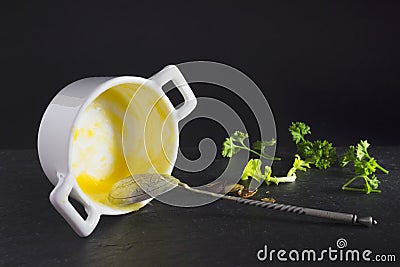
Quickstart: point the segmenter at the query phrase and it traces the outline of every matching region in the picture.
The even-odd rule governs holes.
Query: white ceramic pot
[[[148,79],[137,77],[95,77],[82,79],[72,83],[60,91],[51,102],[43,115],[38,134],[38,154],[43,169],[47,177],[55,186],[50,195],[51,203],[80,237],[88,236],[94,229],[98,223],[101,215],[118,215],[137,210],[147,204],[149,200],[123,208],[114,206],[107,202],[107,197],[111,184],[133,172],[158,172],[171,173],[176,159],[179,141],[178,122],[189,114],[197,104],[195,96],[177,67],[170,65]],[[160,87],[171,80],[181,93],[185,102],[176,110]],[[69,195],[83,205],[88,216],[85,220],[69,202]],[[127,121],[129,127],[125,127]]]

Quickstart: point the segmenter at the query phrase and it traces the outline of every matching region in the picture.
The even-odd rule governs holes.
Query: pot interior
[[[177,123],[173,116],[169,116],[173,109],[171,104],[164,94],[160,90],[134,83],[125,83],[110,88],[97,97],[78,117],[73,130],[72,155],[72,167],[78,186],[90,199],[109,207],[114,207],[108,200],[108,195],[113,184],[121,179],[136,173],[145,173],[154,172],[170,174],[176,159],[178,140],[178,132]],[[124,208],[131,210],[136,210],[142,207],[145,203],[137,203]]]

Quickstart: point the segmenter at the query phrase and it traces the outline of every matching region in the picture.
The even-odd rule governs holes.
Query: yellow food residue
[[[170,109],[164,101],[159,101],[159,94],[147,87],[140,87],[136,84],[123,84],[109,89],[103,93],[85,109],[78,119],[73,132],[72,165],[77,183],[83,192],[93,200],[110,207],[114,207],[108,200],[108,195],[112,186],[121,179],[131,175],[129,170],[135,173],[144,173],[151,172],[170,173],[176,157],[177,149],[177,127],[172,117],[168,117]],[[130,121],[129,127],[122,129],[125,112],[127,110],[127,117]],[[143,206],[140,202],[129,206],[129,210],[136,210]],[[124,144],[127,159],[125,160],[123,152],[122,135],[126,138]],[[132,102],[128,109],[128,104],[132,98]]]

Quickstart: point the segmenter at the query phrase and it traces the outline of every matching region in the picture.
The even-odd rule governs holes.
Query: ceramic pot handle
[[[85,221],[81,216],[68,200],[68,196],[69,196],[73,187],[73,183],[72,182],[74,177],[69,177],[73,174],[66,175],[62,174],[58,174],[59,181],[56,186],[53,190],[50,195],[50,201],[56,209],[64,218],[70,225],[77,234],[82,237],[86,237],[94,230],[98,223],[100,218],[100,214],[92,207],[84,203],[83,204],[88,215]]]
[[[191,113],[197,105],[197,100],[191,89],[182,74],[179,70],[175,65],[168,65],[163,69],[159,72],[150,78],[152,80],[157,82],[161,86],[165,85],[167,82],[172,81],[184,98],[184,102],[182,106],[176,109],[176,113],[178,120],[181,120]]]

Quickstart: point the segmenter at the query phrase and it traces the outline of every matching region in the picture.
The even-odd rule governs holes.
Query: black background
[[[361,138],[368,138],[373,144],[386,145],[400,145],[398,136],[399,124],[398,114],[400,38],[399,1],[393,1],[183,1],[79,1],[11,1],[1,6],[1,73],[2,77],[0,110],[2,125],[0,133],[0,148],[34,148],[41,117],[46,107],[55,94],[67,84],[83,77],[133,75],[149,77],[166,65],[195,60],[209,60],[228,64],[247,74],[262,89],[270,104],[275,116],[280,145],[291,142],[286,129],[292,120],[302,120],[308,122],[312,127],[315,138],[328,138],[340,145],[357,142]],[[203,132],[193,125],[189,125],[182,134],[185,145],[195,145],[199,136],[212,136],[214,125]],[[193,86],[196,95],[207,95],[229,100],[229,96],[222,90],[201,90]],[[216,142],[220,142],[223,136],[217,136]],[[191,136],[190,140],[185,140],[184,136]]]
[[[274,248],[324,249],[341,238],[348,240],[350,248],[371,248],[377,253],[394,253],[398,256],[400,223],[397,214],[399,199],[399,121],[398,117],[400,54],[400,2],[396,1],[173,1],[97,1],[13,1],[2,3],[0,21],[1,42],[0,149],[28,148],[32,150],[0,150],[0,212],[3,216],[0,232],[0,265],[18,266],[77,265],[200,266],[253,266],[258,263],[254,253],[266,243]],[[123,216],[103,216],[94,234],[81,240],[51,206],[47,197],[53,187],[46,179],[34,150],[41,117],[51,99],[67,84],[84,77],[133,75],[149,77],[167,65],[195,60],[208,60],[228,64],[247,74],[263,91],[275,115],[279,145],[291,144],[287,129],[291,121],[302,120],[311,124],[314,138],[329,138],[340,147],[366,137],[374,146],[372,153],[391,171],[389,175],[380,175],[382,194],[361,194],[339,190],[340,186],[354,174],[350,169],[331,168],[327,171],[309,170],[294,183],[260,190],[256,198],[271,196],[284,203],[374,216],[379,221],[378,225],[368,229],[283,214],[236,206],[232,203],[220,201],[204,207],[183,209],[156,202],[140,211]],[[202,137],[212,137],[219,146],[226,135],[214,122],[198,120],[186,125],[181,134],[181,146],[195,146]],[[250,122],[249,133],[255,131],[248,108],[224,90],[198,84],[191,86],[197,96],[208,96],[220,99],[236,108]],[[213,166],[197,176],[202,179],[209,178],[225,167],[226,160],[217,158]],[[293,144],[282,156],[285,160],[278,164],[273,172],[284,173],[294,152]],[[174,103],[180,102],[177,92],[170,94]]]

